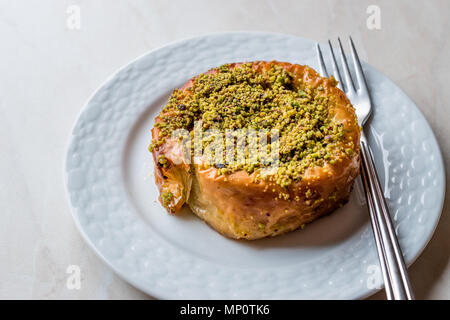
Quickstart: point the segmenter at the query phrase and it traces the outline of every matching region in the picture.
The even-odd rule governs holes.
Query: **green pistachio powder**
[[[335,123],[328,117],[329,107],[333,102],[326,95],[322,85],[315,88],[306,85],[300,80],[294,81],[293,75],[280,66],[274,65],[268,70],[257,72],[250,62],[234,68],[224,65],[218,68],[218,73],[202,74],[195,78],[192,87],[187,89],[188,93],[175,89],[160,116],[162,121],[155,124],[160,130],[158,139],[151,142],[150,151],[157,150],[172,133],[175,129],[186,129],[193,135],[195,121],[202,121],[203,130],[216,129],[223,133],[228,129],[279,130],[279,165],[277,173],[267,178],[285,188],[295,181],[299,181],[307,168],[313,166],[323,166],[326,162],[333,164],[340,159],[341,149],[337,146],[345,137],[343,125]],[[244,170],[249,173],[258,172],[271,162],[264,161],[243,163],[235,162],[228,163],[224,158],[222,163],[214,164],[220,174],[227,174],[240,170]],[[169,166],[168,158],[159,155],[158,162],[161,167]],[[202,142],[203,151],[211,143],[211,139],[205,138]],[[352,148],[344,151],[351,157]],[[273,141],[268,141],[268,152]],[[246,156],[250,156],[247,145]],[[163,199],[168,202],[172,199]]]

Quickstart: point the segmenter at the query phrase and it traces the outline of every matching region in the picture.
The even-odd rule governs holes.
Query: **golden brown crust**
[[[333,164],[327,163],[323,166],[308,168],[300,181],[295,181],[285,189],[273,182],[262,180],[254,183],[254,175],[243,171],[239,171],[226,175],[219,175],[215,167],[206,169],[196,164],[187,164],[183,157],[181,145],[177,140],[167,139],[158,150],[153,150],[156,182],[161,194],[168,191],[174,195],[170,202],[159,199],[171,213],[177,213],[186,202],[196,214],[215,229],[228,237],[235,238],[254,239],[281,234],[298,228],[335,209],[348,199],[354,180],[359,173],[359,145],[360,131],[354,110],[349,100],[341,90],[337,88],[334,79],[323,78],[310,67],[276,61],[268,62],[253,62],[253,68],[260,70],[271,68],[274,64],[282,67],[294,75],[294,81],[301,81],[305,84],[314,88],[322,86],[326,95],[335,100],[328,114],[338,123],[342,123],[346,134],[343,144],[352,147],[353,154]],[[164,155],[169,161],[168,167],[164,168],[159,165],[157,160],[159,155]],[[187,89],[193,85],[194,77],[181,88],[188,94]],[[159,128],[153,127],[152,132],[153,139],[158,140]],[[289,193],[289,199],[280,198],[279,193]],[[237,63],[229,65],[230,69],[236,67],[241,63]],[[158,115],[154,122],[162,121]],[[216,72],[212,69],[209,73]]]

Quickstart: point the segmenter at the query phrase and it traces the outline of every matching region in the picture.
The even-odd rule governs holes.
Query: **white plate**
[[[150,131],[154,119],[173,89],[180,86],[191,77],[223,63],[231,62],[273,59],[317,67],[313,41],[287,35],[245,32],[208,35],[178,42],[153,51],[132,62],[113,75],[88,101],[74,127],[69,146],[65,165],[67,188],[73,216],[81,233],[97,254],[123,278],[147,293],[159,298],[238,299],[315,299],[320,298],[345,299],[362,298],[376,291],[373,285],[377,277],[378,260],[363,198],[356,187],[348,204],[338,211],[311,224],[307,228],[280,237],[249,242],[230,240],[218,234],[187,210],[180,216],[170,216],[157,201],[158,193],[153,178],[153,162],[147,148],[151,139]],[[364,64],[373,99],[374,111],[370,126],[367,130],[397,229],[401,246],[409,264],[414,261],[427,244],[439,220],[445,188],[443,164],[438,145],[428,124],[411,100],[391,81],[371,66]]]

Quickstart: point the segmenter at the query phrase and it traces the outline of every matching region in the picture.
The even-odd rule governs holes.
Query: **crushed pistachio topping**
[[[165,206],[168,206],[170,204],[174,197],[172,193],[170,192],[164,192],[161,194],[161,198],[163,202],[164,207]]]
[[[167,168],[168,166],[168,159],[163,155],[159,155],[157,159],[158,159],[157,162],[158,160],[158,165],[164,168]]]
[[[327,163],[331,165],[339,161],[340,157],[352,154],[351,146],[341,147],[340,143],[345,137],[343,124],[337,122],[330,116],[335,100],[325,93],[325,89],[320,85],[313,87],[276,64],[267,69],[258,69],[251,62],[233,67],[226,65],[217,68],[215,72],[200,75],[193,80],[192,86],[184,90],[175,89],[160,115],[161,121],[156,123],[155,127],[159,128],[159,137],[152,142],[150,150],[158,149],[175,129],[187,129],[193,134],[195,122],[201,120],[203,130],[216,129],[223,134],[229,129],[259,130],[264,129],[277,129],[279,133],[279,169],[270,179],[283,187],[287,187],[294,181],[300,180],[306,169],[313,166],[323,166]],[[258,165],[251,161],[243,163],[228,163],[225,158],[222,163],[215,164],[219,174],[227,174],[240,170],[244,170],[249,173],[257,172],[266,164],[261,161]],[[205,136],[202,141],[202,149],[206,148],[215,140]],[[167,166],[167,159],[158,157],[158,163],[162,166]],[[246,149],[246,157],[255,156]],[[267,142],[269,152],[272,141]]]

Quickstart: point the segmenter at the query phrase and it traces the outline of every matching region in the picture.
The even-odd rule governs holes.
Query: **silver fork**
[[[405,264],[388,208],[375,167],[372,154],[363,130],[360,138],[361,152],[361,174],[367,201],[378,254],[385,287],[386,295],[389,300],[410,300],[414,299]],[[363,126],[370,117],[372,108],[370,94],[359,58],[352,40],[349,36],[349,43],[356,76],[357,89],[352,78],[341,42],[338,37],[340,59],[343,71],[343,79],[336,60],[331,41],[328,41],[331,57],[331,63],[333,70],[333,75],[339,83],[338,87],[344,91],[356,109],[359,125]],[[319,44],[316,44],[317,55],[322,76],[329,77]]]

